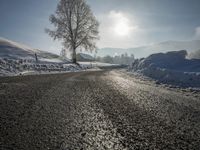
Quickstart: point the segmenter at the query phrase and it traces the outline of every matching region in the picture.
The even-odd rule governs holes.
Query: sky
[[[94,14],[100,23],[100,40],[96,43],[99,48],[107,47],[126,48],[136,47],[171,40],[185,41],[190,40],[200,39],[200,0],[87,0],[87,2],[91,7]],[[6,38],[18,42],[22,43],[31,47],[48,51],[59,54],[62,47],[59,41],[54,41],[44,32],[45,28],[52,28],[49,21],[49,16],[55,12],[58,0],[0,0],[0,37]]]

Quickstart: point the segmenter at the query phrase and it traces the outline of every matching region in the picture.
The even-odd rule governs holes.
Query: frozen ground
[[[88,62],[80,63],[80,66],[71,63],[70,60],[66,59],[61,59],[58,55],[39,50],[30,48],[30,47],[21,44],[2,38],[0,38],[0,76],[13,76],[20,75],[41,74],[52,74],[59,73],[72,72],[83,71],[88,69],[97,70],[99,65],[100,66],[111,66],[111,64],[107,64],[99,63],[96,62],[92,64]],[[36,62],[36,55],[38,60]],[[86,57],[87,55],[81,54]]]
[[[120,66],[118,64],[114,64],[106,63],[91,61],[93,62],[78,62],[82,65],[84,65],[90,67],[88,66],[97,67],[107,67],[105,66],[109,67],[116,66]]]
[[[47,62],[40,62],[36,63],[31,61],[32,60],[22,60],[4,59],[0,59],[0,76],[14,76],[18,75],[37,74],[48,74],[55,73],[74,72],[83,70],[88,69],[90,68],[84,65],[80,66],[70,63],[65,64],[65,63]]]
[[[81,70],[81,68],[72,64],[70,64],[70,61],[66,59],[65,60],[61,59],[58,55],[39,50],[31,48],[22,44],[15,42],[2,38],[0,38],[0,76],[11,76],[27,74],[35,74],[55,72],[62,72],[67,71],[65,72]],[[68,64],[68,66],[64,68],[63,64]]]

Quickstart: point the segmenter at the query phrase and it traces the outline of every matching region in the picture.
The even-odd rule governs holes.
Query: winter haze
[[[199,0],[175,0],[177,1],[169,0],[153,0],[149,1],[145,0],[100,0],[87,0],[92,10],[100,23],[100,40],[97,45],[99,49],[99,55],[118,54],[119,52],[112,49],[122,48],[121,53],[127,52],[130,53],[130,49],[134,48],[133,52],[136,56],[141,57],[146,56],[151,53],[149,50],[144,51],[140,49],[136,50],[135,47],[147,46],[157,44],[162,42],[171,41],[166,48],[171,47],[167,50],[178,50],[176,45],[173,47],[174,42],[186,41],[185,47],[183,45],[180,49],[197,50],[197,47],[190,47],[190,45],[187,41],[200,40],[200,11],[199,7],[200,3]],[[48,18],[51,13],[55,11],[57,3],[57,1],[49,0],[21,0],[17,1],[7,0],[1,0],[0,11],[0,19],[2,20],[0,26],[0,36],[17,42],[23,43],[32,47],[59,54],[62,47],[60,41],[52,42],[52,39],[44,32],[44,28],[50,27]],[[157,49],[156,48],[155,52],[164,50],[166,47]],[[108,48],[112,48],[107,51],[105,49],[101,50],[101,48]]]
[[[0,150],[136,150],[200,150],[200,0],[0,0]]]

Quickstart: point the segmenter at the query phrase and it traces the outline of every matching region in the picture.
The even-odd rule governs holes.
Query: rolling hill
[[[13,41],[2,38],[0,38],[0,58],[17,59],[26,59],[35,60],[35,55],[36,53],[38,58],[42,63],[42,61],[47,62],[62,62],[62,61],[58,55],[43,51],[36,49],[31,48],[27,46],[23,45]]]
[[[152,54],[162,52],[176,51],[181,50],[187,50],[188,52],[189,53],[196,50],[200,49],[200,40],[195,40],[191,41],[168,41],[156,44],[149,45],[140,47],[131,48],[127,49],[119,48],[103,48],[98,50],[98,54],[96,55],[100,56],[111,55],[109,56],[119,55],[124,54],[122,53],[134,54],[136,58],[139,58],[146,57]]]

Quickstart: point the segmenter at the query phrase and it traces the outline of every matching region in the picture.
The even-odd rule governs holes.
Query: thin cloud
[[[98,46],[101,47],[124,47],[129,48],[127,47],[132,47],[135,41],[134,39],[136,39],[135,37],[137,34],[137,37],[140,30],[139,26],[138,26],[136,20],[135,22],[134,16],[124,12],[112,10],[108,12],[97,16],[100,21],[100,35],[101,39],[98,43]],[[124,34],[118,34],[117,30],[118,32],[121,28],[122,31],[120,32],[127,32],[129,33],[122,35]],[[128,29],[123,29],[123,27],[125,27]]]

